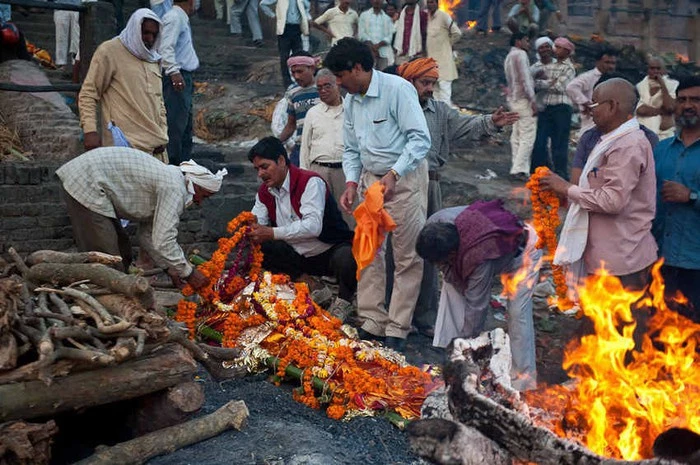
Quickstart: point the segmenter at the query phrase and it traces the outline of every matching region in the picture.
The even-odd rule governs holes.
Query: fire
[[[582,440],[590,450],[602,455],[629,460],[637,460],[652,457],[651,445],[658,435],[671,427],[684,427],[700,433],[700,418],[697,414],[697,406],[700,399],[700,371],[693,365],[700,362],[700,326],[669,309],[664,301],[664,284],[659,271],[661,266],[661,261],[652,268],[653,280],[648,291],[632,292],[624,289],[618,279],[605,273],[588,279],[579,291],[583,313],[594,322],[595,333],[567,346],[563,366],[576,382],[570,393],[562,386],[549,387],[546,391],[526,396],[529,405],[549,410],[551,430],[561,435]],[[648,320],[646,333],[635,338],[634,333],[639,315],[652,306],[656,310]],[[552,414],[552,406],[558,403],[562,410],[561,415]]]
[[[532,258],[528,253],[523,253],[523,261],[521,266],[515,271],[509,274],[502,274],[500,278],[503,288],[501,295],[510,299],[514,299],[522,282],[528,289],[532,289],[536,282],[535,276],[528,276],[529,270],[533,268],[532,264],[533,264]],[[543,256],[539,255],[538,261],[534,264],[534,268],[539,269],[541,266]]]
[[[454,18],[455,14],[455,10],[460,6],[462,0],[441,0],[438,5],[439,10],[443,11],[449,14]]]
[[[688,55],[685,55],[676,53],[676,60],[681,63],[686,64],[684,63],[689,63],[689,59]]]
[[[476,27],[477,23],[477,21],[470,20],[466,22],[466,25],[468,29],[472,29]]]

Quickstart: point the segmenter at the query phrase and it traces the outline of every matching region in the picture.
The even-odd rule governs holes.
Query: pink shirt
[[[531,102],[535,102],[535,96],[534,81],[529,69],[529,61],[527,53],[522,49],[512,46],[504,62],[504,71],[508,86],[508,100],[512,102],[525,99]]]
[[[657,260],[657,245],[651,233],[651,228],[656,206],[656,178],[652,148],[641,129],[616,139],[602,156],[598,165],[588,175],[590,189],[574,185],[568,188],[568,198],[589,212],[589,226],[587,242],[583,257],[588,273],[596,273],[603,263],[611,275],[621,276],[640,271]]]

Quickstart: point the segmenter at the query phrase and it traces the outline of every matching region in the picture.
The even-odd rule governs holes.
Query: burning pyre
[[[700,359],[700,327],[669,308],[664,298],[664,284],[660,272],[661,263],[657,263],[652,270],[653,280],[648,290],[636,292],[625,290],[618,279],[607,274],[590,277],[579,291],[583,312],[592,322],[596,332],[569,344],[565,352],[563,366],[574,380],[566,386],[549,386],[526,394],[525,398],[537,423],[544,425],[561,437],[577,440],[599,455],[628,460],[636,460],[652,457],[652,444],[659,434],[673,427],[681,427],[700,432],[700,416],[698,410],[700,395],[700,370],[695,366]],[[640,331],[637,326],[645,320],[647,331]]]

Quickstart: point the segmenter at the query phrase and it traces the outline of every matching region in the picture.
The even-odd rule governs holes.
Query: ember
[[[526,401],[536,411],[541,408],[548,413],[537,413],[538,419],[560,436],[579,440],[594,452],[607,456],[632,460],[652,457],[652,444],[659,434],[672,427],[682,427],[700,432],[700,419],[697,415],[697,403],[700,396],[700,372],[693,366],[699,359],[700,326],[669,309],[664,299],[664,284],[659,271],[661,266],[660,262],[653,267],[653,281],[648,292],[631,292],[624,290],[618,279],[607,274],[591,277],[579,291],[584,314],[594,322],[595,334],[583,337],[566,348],[563,366],[574,380],[572,389],[556,386],[525,394]],[[636,350],[633,335],[636,325],[633,310],[643,312],[648,308],[654,308],[647,323],[648,328],[641,341],[641,350]]]

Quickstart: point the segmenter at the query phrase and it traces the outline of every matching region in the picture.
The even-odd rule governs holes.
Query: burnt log
[[[679,465],[679,462],[663,459],[652,459],[637,461],[629,461],[606,458],[596,454],[576,443],[559,437],[549,430],[535,425],[527,415],[503,405],[479,393],[469,378],[473,378],[473,368],[465,360],[454,360],[445,366],[445,373],[450,409],[455,419],[468,427],[474,428],[506,450],[516,459],[541,465]],[[469,455],[468,445],[463,455]]]
[[[28,269],[26,280],[37,283],[49,283],[59,286],[67,286],[80,281],[88,280],[93,283],[111,290],[116,293],[139,298],[152,290],[147,279],[140,277],[126,274],[102,264],[97,263],[75,264],[39,263]]]
[[[210,414],[185,423],[156,431],[135,439],[107,448],[99,450],[93,455],[77,463],[76,465],[140,464],[153,457],[170,452],[215,436],[231,428],[241,430],[246,424],[249,413],[244,401],[230,401],[218,410]]]
[[[0,421],[7,421],[17,419],[29,419],[92,406],[138,397],[170,387],[190,380],[197,370],[197,365],[188,351],[176,344],[169,344],[140,358],[127,361],[119,365],[75,373],[69,376],[54,379],[49,386],[38,380],[11,384],[0,384]]]
[[[134,437],[138,437],[151,432],[181,423],[201,408],[205,400],[204,389],[201,383],[190,381],[169,388],[165,390],[139,398],[134,409],[129,415],[126,421]]]
[[[0,465],[22,464],[27,465],[42,465],[50,463],[51,453],[51,439],[58,431],[54,420],[41,424],[36,424],[19,421],[0,424]]]

